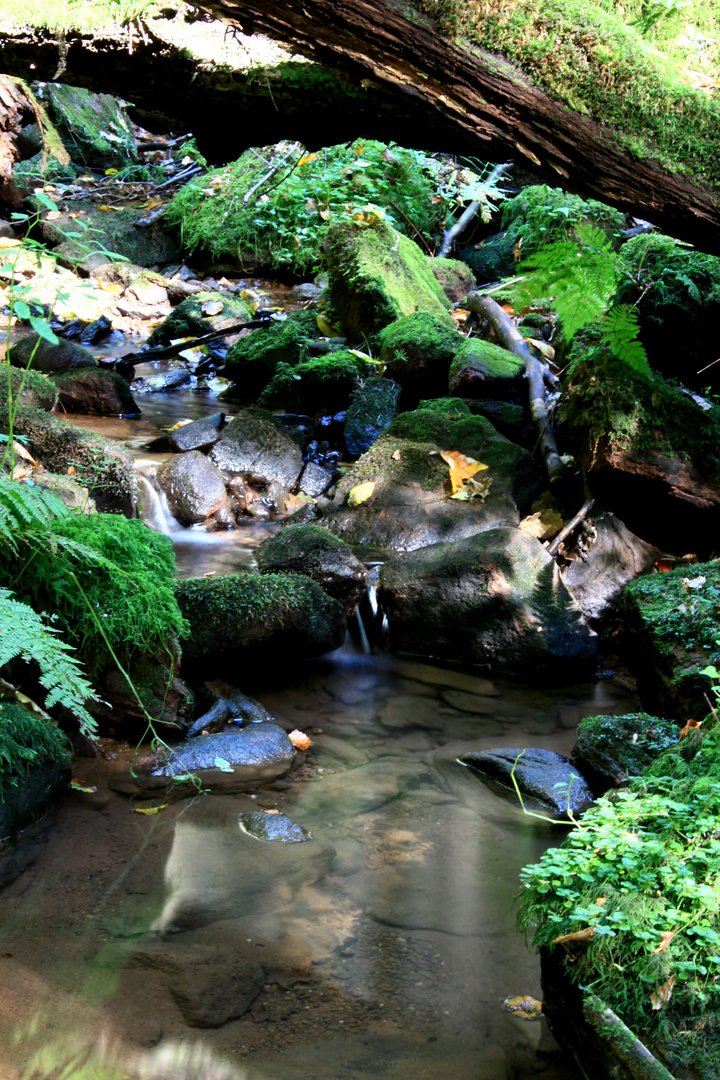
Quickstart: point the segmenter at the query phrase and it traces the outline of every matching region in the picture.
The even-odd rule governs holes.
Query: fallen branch
[[[203,172],[203,168],[195,163],[185,168],[169,179],[155,186],[153,190],[158,191],[181,181],[189,179]]]
[[[451,250],[455,240],[462,233],[484,205],[482,201],[475,201],[470,203],[456,223],[449,229],[444,231],[442,245],[436,257],[447,257]],[[495,184],[501,177],[506,169],[510,167],[508,162],[495,167],[485,183],[488,187]]]
[[[165,214],[167,207],[168,206],[164,205],[149,214],[135,222],[134,227],[137,228],[146,228],[153,224]]]
[[[500,343],[525,363],[525,376],[528,380],[530,414],[538,432],[539,442],[551,486],[557,484],[562,477],[564,466],[558,451],[546,399],[544,371],[546,366],[533,355],[527,343],[505,311],[489,296],[470,292],[464,307],[482,316],[491,324]]]
[[[595,504],[595,499],[589,498],[571,520],[556,536],[546,550],[550,556],[555,556],[557,553],[561,544],[567,537],[585,518]]]
[[[163,358],[167,358],[178,354],[187,349],[191,349],[236,333],[244,329],[254,329],[269,325],[267,324],[273,320],[265,319],[258,319],[232,325],[192,339],[188,339],[165,347],[132,353],[117,357],[120,362],[136,364]]]
[[[253,195],[277,173],[295,152],[299,149],[301,144],[299,142],[295,142],[286,155],[274,163],[266,174],[262,176],[258,182],[250,188],[243,198],[243,206],[247,206]]]

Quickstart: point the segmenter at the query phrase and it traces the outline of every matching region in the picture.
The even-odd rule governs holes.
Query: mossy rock
[[[513,250],[513,240],[509,239],[506,233],[487,237],[478,247],[470,245],[462,247],[459,252],[464,264],[468,266],[470,270],[480,285],[489,284],[510,276],[515,272],[516,263]]]
[[[400,384],[406,398],[417,401],[422,396],[436,396],[446,393],[450,366],[464,339],[453,325],[423,310],[396,320],[379,334],[380,356],[390,376]]]
[[[257,329],[238,340],[228,351],[222,371],[223,376],[237,384],[231,390],[230,395],[233,400],[255,401],[271,379],[280,364],[295,367],[308,358],[307,343],[318,335],[316,317],[310,313],[302,313]]]
[[[12,837],[38,820],[62,799],[70,784],[71,774],[70,743],[58,727],[13,703],[1,702],[0,707],[0,852]],[[2,866],[0,866],[0,885],[2,882]]]
[[[678,723],[643,713],[632,713],[619,716],[599,715],[583,719],[578,727],[576,741],[572,751],[572,757],[577,766],[590,782],[596,798],[612,788],[627,786],[630,778],[639,776],[661,753],[678,743]]]
[[[214,291],[203,291],[186,298],[154,329],[147,342],[150,348],[165,345],[176,339],[204,335],[228,326],[253,319],[253,312],[248,303],[240,297],[230,296]],[[203,312],[204,305],[223,304],[219,313],[211,315]]]
[[[138,416],[140,412],[127,382],[118,372],[94,368],[84,368],[50,376],[57,390],[59,407],[65,412],[72,413],[124,416],[131,415]]]
[[[30,364],[31,369],[45,374],[51,374],[65,372],[71,369],[95,369],[98,365],[98,361],[88,350],[73,342],[60,340],[55,345],[38,335],[34,334],[21,339],[12,346],[9,355],[10,362],[14,367],[25,368]]]
[[[418,411],[429,411],[437,414],[447,420],[456,420],[468,417],[472,415],[470,407],[462,398],[449,396],[433,399],[421,400],[418,405]]]
[[[451,394],[461,397],[470,398],[482,397],[499,398],[517,397],[521,387],[521,380],[524,373],[524,362],[512,352],[490,342],[477,338],[463,340],[451,365],[448,378],[448,383]]]
[[[88,166],[104,168],[135,164],[139,160],[131,123],[123,104],[118,99],[106,94],[96,94],[84,89],[57,83],[44,83],[36,86],[36,94],[44,102],[65,146],[73,160]]]
[[[347,408],[350,398],[366,371],[367,366],[363,360],[347,349],[302,362],[293,368],[277,371],[259,398],[259,406],[271,408],[283,408],[287,411],[314,415],[320,412],[334,413]]]
[[[132,205],[111,213],[101,211],[96,203],[80,201],[72,204],[72,210],[62,210],[50,220],[46,214],[40,224],[42,240],[53,249],[53,254],[89,273],[113,260],[116,255],[137,266],[148,267],[174,261],[179,257],[179,248],[164,227],[161,219],[146,228],[135,228],[137,223],[148,211]],[[79,237],[63,235],[81,232]]]
[[[460,301],[475,288],[475,277],[472,270],[465,262],[455,259],[437,257],[429,259],[429,266],[441,287],[447,299],[453,303]]]
[[[452,330],[454,324],[448,312],[448,300],[430,268],[426,257],[418,245],[395,231],[386,221],[379,220],[374,224],[363,229],[351,222],[336,221],[331,224],[327,236],[327,244],[330,300],[335,317],[350,340],[360,342],[401,317],[424,310]]]
[[[11,368],[10,375],[13,402],[40,411],[51,412],[57,399],[57,393],[54,383],[39,371],[31,370],[24,372],[18,368]],[[8,403],[8,384],[7,369],[4,376],[0,382],[0,417],[7,413]]]
[[[504,401],[499,401],[492,399],[472,399],[467,404],[472,415],[480,415],[490,421],[499,433],[514,442],[524,445],[534,446],[536,438],[533,428],[530,444],[526,441],[529,428],[526,412],[522,405]]]
[[[185,661],[205,674],[237,671],[237,664],[252,661],[266,661],[276,665],[281,656],[284,663],[319,655],[338,648],[344,639],[346,624],[344,609],[338,601],[326,595],[315,582],[299,574],[275,573],[260,574],[249,572],[213,578],[186,579],[175,584],[175,596],[189,628],[183,642]]]
[[[520,242],[523,259],[534,253],[542,246],[561,240],[574,237],[577,226],[584,223],[591,223],[598,227],[612,240],[625,229],[625,217],[621,212],[594,199],[585,200],[560,188],[552,188],[543,184],[525,188],[519,195],[504,202],[502,208],[502,226],[505,231],[504,244],[512,247]]]
[[[287,524],[281,531],[260,544],[255,553],[258,567],[262,573],[294,572],[312,578],[327,594],[340,600],[349,616],[353,612],[358,601],[366,588],[366,571],[349,546],[326,529],[311,523]]]
[[[626,628],[624,642],[634,666],[638,667],[638,686],[643,706],[649,710],[678,719],[702,719],[709,711],[706,698],[711,688],[710,678],[700,673],[710,664],[720,667],[720,646],[717,641],[720,622],[720,562],[715,561],[676,569],[670,572],[643,576],[625,588],[622,607]]]
[[[354,390],[347,410],[343,434],[349,455],[354,458],[365,452],[387,428],[397,412],[400,393],[400,386],[390,378],[369,378]]]
[[[52,153],[39,152],[31,157],[16,163],[12,171],[13,184],[18,190],[30,196],[36,186],[40,183],[49,183],[61,181],[67,182],[69,178],[73,178],[82,170],[63,159],[57,157]]]

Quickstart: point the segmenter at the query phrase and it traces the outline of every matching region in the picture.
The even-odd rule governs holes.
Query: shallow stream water
[[[529,689],[383,654],[364,655],[349,642],[338,653],[294,668],[280,655],[274,671],[238,670],[233,683],[263,703],[287,729],[300,728],[314,740],[303,765],[289,778],[245,796],[206,794],[171,803],[153,814],[136,813],[157,806],[119,794],[110,786],[117,766],[131,751],[108,741],[99,759],[81,759],[76,774],[94,793],[73,792],[52,819],[20,847],[24,870],[0,894],[0,1080],[371,1080],[521,1080],[573,1080],[577,1075],[540,1022],[527,1022],[503,1010],[504,998],[522,994],[540,997],[539,962],[515,931],[514,897],[520,890],[518,871],[565,835],[566,830],[531,818],[487,788],[455,759],[467,749],[537,746],[568,753],[581,717],[638,708],[632,692],[613,679],[554,689]],[[175,534],[181,573],[228,572],[251,564],[253,546],[267,534],[264,524],[233,534]],[[176,393],[143,399],[141,421],[76,420],[139,446],[152,428],[219,407],[210,398]],[[238,815],[251,809],[282,812],[311,832],[311,843],[289,845],[262,843],[241,830]]]

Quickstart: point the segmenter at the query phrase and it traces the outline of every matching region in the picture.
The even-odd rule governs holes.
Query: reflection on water
[[[308,731],[314,744],[298,772],[254,796],[205,795],[170,805],[151,817],[134,813],[139,805],[110,788],[111,764],[103,759],[81,761],[78,776],[98,789],[93,795],[74,794],[58,812],[48,838],[27,841],[32,864],[0,893],[0,1080],[324,1080],[415,1079],[440,1080],[573,1080],[575,1073],[557,1054],[541,1023],[528,1023],[502,1011],[503,998],[521,993],[540,997],[538,962],[515,933],[512,897],[518,890],[518,870],[565,834],[529,817],[489,791],[455,759],[467,749],[531,745],[568,752],[582,715],[625,712],[637,703],[610,682],[544,691],[526,690],[396,660],[343,651],[294,671],[239,672],[237,681],[288,727]],[[248,809],[279,810],[311,832],[310,842],[288,845],[262,843],[240,830],[239,815]]]

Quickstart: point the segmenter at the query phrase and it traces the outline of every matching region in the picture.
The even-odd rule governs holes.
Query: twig
[[[297,140],[283,158],[274,163],[266,174],[262,176],[258,182],[250,188],[243,198],[243,206],[247,206],[252,196],[269,180],[279,171],[292,155],[302,145]]]
[[[567,537],[585,518],[595,504],[594,498],[589,498],[571,520],[556,536],[546,550],[550,556],[555,556],[559,549],[560,545]]]
[[[161,190],[173,184],[185,179],[189,179],[203,171],[202,167],[194,163],[183,170],[182,170],[174,176],[155,187],[154,190]]]
[[[127,354],[117,357],[118,361],[129,362],[135,364],[157,359],[173,356],[183,351],[233,334],[245,329],[255,329],[268,325],[269,319],[258,319],[232,325],[195,338],[189,339],[165,347]]]
[[[445,257],[449,254],[454,242],[478,213],[484,202],[480,200],[470,203],[456,223],[449,229],[444,231],[442,245],[436,257]],[[510,167],[509,162],[495,166],[485,183],[487,187],[494,185],[502,176],[505,170]]]
[[[167,207],[164,205],[139,220],[134,223],[134,228],[147,228],[153,224],[165,214]]]

